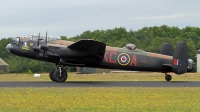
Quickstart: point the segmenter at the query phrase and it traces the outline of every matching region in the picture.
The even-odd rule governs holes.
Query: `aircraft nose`
[[[10,52],[12,48],[11,44],[9,44],[6,46],[6,50],[10,53]]]

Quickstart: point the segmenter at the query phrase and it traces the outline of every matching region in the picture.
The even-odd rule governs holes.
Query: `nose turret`
[[[9,43],[6,47],[6,49],[10,54],[11,48],[12,50],[12,45],[10,44]]]

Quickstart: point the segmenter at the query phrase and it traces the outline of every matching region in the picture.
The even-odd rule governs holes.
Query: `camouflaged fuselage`
[[[96,67],[105,68],[118,69],[131,70],[136,71],[134,70],[143,71],[165,71],[172,71],[170,70],[166,70],[168,69],[164,67],[164,64],[171,64],[172,62],[172,56],[170,56],[154,53],[144,51],[139,49],[131,50],[128,49],[124,47],[125,48],[106,46],[106,50],[104,56],[103,62],[99,64],[91,66],[89,67]],[[58,41],[53,41],[51,42],[52,44],[49,43],[48,45],[53,45],[55,46],[60,45],[58,46],[63,45],[63,47],[65,47],[73,43],[74,42],[69,41],[57,40]]]
[[[47,45],[49,48],[50,54],[51,52],[53,57],[39,58],[36,53],[32,50],[34,46],[37,46],[38,42],[33,40],[25,40],[21,39],[21,41],[23,41],[23,45],[18,48],[13,48],[18,50],[17,51],[13,51],[15,55],[23,56],[29,58],[46,61],[55,63],[59,63],[59,62],[62,57],[63,64],[68,65],[69,65],[67,62],[73,63],[74,65],[100,68],[119,69],[137,71],[152,71],[171,72],[171,70],[166,70],[168,69],[163,66],[165,64],[171,64],[172,62],[172,56],[170,56],[159,54],[143,51],[138,49],[132,50],[130,50],[126,48],[122,48],[106,46],[106,48],[103,60],[101,63],[88,64],[84,65],[87,61],[91,61],[90,60],[86,60],[88,53],[81,53],[77,51],[71,50],[66,47],[74,43],[74,42],[71,41],[57,40],[48,41]],[[40,46],[41,45],[45,42],[40,42]],[[25,46],[24,44],[25,42],[26,44]],[[42,54],[40,53],[40,55],[44,55]],[[54,54],[55,56],[54,58],[53,56]]]
[[[123,69],[127,70],[140,71],[172,71],[170,70],[166,70],[168,69],[163,66],[165,64],[171,64],[172,62],[172,56],[169,56],[155,53],[147,52],[138,49],[132,50],[130,50],[124,47],[124,48],[111,47],[107,46],[102,65],[107,67],[110,68]]]

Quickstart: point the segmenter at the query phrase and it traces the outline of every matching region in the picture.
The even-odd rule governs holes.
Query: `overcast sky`
[[[125,27],[128,31],[131,29],[135,31],[144,27],[167,25],[170,26],[178,26],[179,28],[183,28],[186,26],[191,26],[200,27],[200,0],[0,0],[0,38],[3,38],[19,36],[27,36],[30,34],[42,33],[43,35],[48,30],[49,35],[56,37],[63,35],[70,37],[78,35],[82,33],[87,30],[93,31],[98,29],[100,30],[113,29],[116,27]]]

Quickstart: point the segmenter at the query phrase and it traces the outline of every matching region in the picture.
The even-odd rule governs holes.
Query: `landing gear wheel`
[[[56,81],[55,80],[53,77],[53,73],[58,69],[56,68],[52,69],[49,73],[49,77],[52,81]]]
[[[53,74],[53,79],[57,82],[65,82],[68,76],[67,72],[66,71],[66,70],[60,68],[56,70],[55,70]]]
[[[172,76],[170,75],[166,75],[165,78],[166,81],[170,81],[172,78]]]

